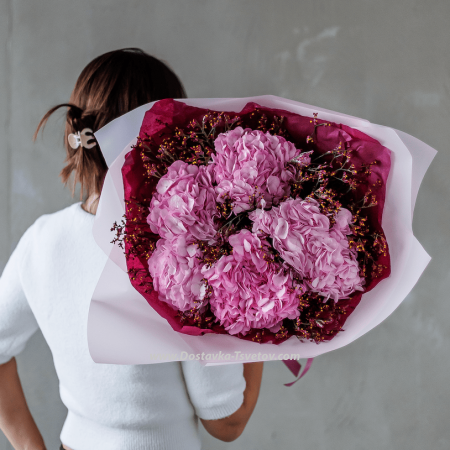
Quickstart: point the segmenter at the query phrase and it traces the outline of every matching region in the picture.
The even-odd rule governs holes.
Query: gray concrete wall
[[[41,116],[51,105],[67,100],[80,70],[95,56],[118,47],[138,46],[168,62],[182,78],[190,97],[220,97],[274,94],[354,115],[413,134],[439,151],[419,194],[414,221],[415,234],[434,258],[413,292],[388,320],[356,342],[336,352],[316,358],[310,373],[292,388],[282,386],[292,377],[282,363],[266,363],[260,400],[243,437],[231,444],[220,443],[204,434],[205,449],[243,449],[303,448],[347,450],[421,449],[445,450],[450,448],[449,410],[450,286],[449,262],[450,128],[450,3],[446,0],[345,0],[335,1],[313,0],[188,0],[182,1],[58,0],[0,0],[0,271],[25,229],[41,214],[58,210],[74,201],[57,179],[65,157],[61,144],[63,121],[54,120],[34,146],[30,139]],[[60,401],[51,355],[41,335],[37,333],[17,361],[29,403],[50,449],[55,449],[66,412]],[[1,434],[0,450],[12,448]]]

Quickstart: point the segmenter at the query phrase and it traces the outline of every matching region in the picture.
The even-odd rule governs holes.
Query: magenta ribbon
[[[311,366],[314,358],[308,358],[305,366],[302,373],[299,375],[302,366],[301,365],[297,360],[283,360],[283,362],[287,367],[297,378],[292,382],[283,385],[290,387],[300,379],[307,373]]]

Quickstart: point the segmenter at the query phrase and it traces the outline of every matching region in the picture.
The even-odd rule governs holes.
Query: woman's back
[[[164,449],[200,449],[197,415],[205,419],[220,418],[234,413],[242,404],[245,381],[242,374],[242,364],[216,367],[203,367],[197,362],[176,362],[160,364],[129,366],[95,364],[90,357],[87,342],[87,322],[90,300],[101,272],[106,261],[106,257],[93,239],[91,230],[95,216],[84,211],[79,202],[56,213],[42,216],[27,230],[10,260],[0,280],[0,363],[5,362],[19,353],[33,332],[40,328],[52,352],[60,384],[61,397],[69,412],[61,437],[66,446],[76,449]]]

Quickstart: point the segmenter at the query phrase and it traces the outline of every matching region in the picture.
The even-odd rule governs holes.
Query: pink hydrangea
[[[171,240],[159,239],[155,249],[148,261],[149,272],[153,280],[154,289],[159,293],[160,300],[167,302],[183,312],[199,305],[205,294],[205,286],[201,272],[201,266],[198,259],[200,252],[196,244],[193,244],[186,240],[184,235],[180,235]]]
[[[214,177],[214,170],[212,166],[201,166],[191,165],[179,160],[170,165],[167,173],[159,180],[149,208],[149,213],[147,221],[152,231],[166,239],[172,239],[179,235],[188,234],[198,239],[213,242],[218,227],[214,224],[214,218],[217,214],[216,203],[216,195],[213,187]]]
[[[306,290],[302,285],[292,288],[292,280],[289,275],[284,274],[282,268],[272,264],[268,264],[264,257],[267,249],[267,244],[249,231],[245,229],[228,239],[234,250],[230,255],[222,257],[213,267],[203,269],[203,275],[213,290],[210,302],[212,312],[229,333],[233,335],[240,333],[246,335],[251,328],[267,328],[275,332],[279,330],[283,318],[295,319],[299,316],[298,304],[300,295]]]
[[[294,166],[286,164],[296,158],[297,166],[310,164],[309,154],[300,155],[301,151],[296,148],[294,144],[280,136],[276,136],[257,130],[238,128],[220,134],[215,141],[215,148],[216,154],[212,154],[212,161],[215,168],[215,175],[217,183],[216,191],[218,195],[218,201],[222,203],[227,195],[232,201],[234,214],[251,209],[255,199],[259,202],[260,197],[264,199],[269,207],[290,194],[290,188],[288,183],[294,176]]]
[[[341,208],[335,216],[335,224],[332,229],[336,236],[338,236],[342,239],[346,240],[346,236],[352,234],[350,228],[350,224],[353,218],[351,212],[345,208]]]
[[[346,236],[351,233],[349,226],[352,216],[350,212],[343,208],[337,213],[335,225],[330,230],[330,220],[320,212],[318,202],[313,199],[290,199],[267,211],[259,208],[248,215],[253,222],[253,233],[263,232],[272,238],[274,247],[280,254],[284,261],[294,268],[307,283],[311,290],[335,301],[346,298],[357,290],[363,290],[362,285],[364,281],[359,275],[359,269],[355,251],[349,248],[348,240]]]

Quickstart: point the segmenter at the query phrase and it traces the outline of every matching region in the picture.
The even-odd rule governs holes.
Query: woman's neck
[[[91,214],[95,215],[97,210],[98,205],[99,195],[95,193],[92,193],[81,205],[82,209]]]

